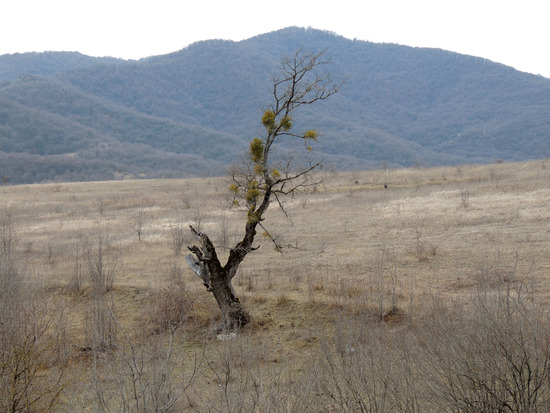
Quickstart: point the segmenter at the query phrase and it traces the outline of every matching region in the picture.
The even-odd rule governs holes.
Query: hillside
[[[13,80],[24,74],[29,75],[53,75],[75,68],[104,63],[112,63],[118,61],[118,59],[108,57],[98,58],[87,56],[77,52],[47,52],[39,53],[34,52],[30,53],[20,53],[0,55],[0,82]]]
[[[0,73],[10,73],[0,85],[0,176],[13,183],[52,180],[110,179],[121,176],[150,177],[198,176],[218,174],[245,149],[249,139],[259,132],[261,111],[270,103],[271,78],[282,55],[290,55],[300,48],[311,50],[327,49],[333,61],[330,70],[335,76],[348,79],[340,93],[327,101],[301,112],[298,125],[318,128],[322,135],[315,152],[326,164],[337,169],[365,169],[385,164],[389,166],[435,165],[524,160],[550,156],[550,80],[482,59],[439,50],[349,40],[335,34],[311,29],[288,28],[239,42],[216,40],[199,42],[175,53],[134,61],[85,58],[81,55],[67,54],[65,64],[57,64],[58,70],[52,71],[37,63],[42,55],[34,53],[32,67],[42,69],[24,71],[24,64],[17,68],[23,76],[13,71],[12,56],[0,56]],[[35,161],[21,165],[21,159],[32,157]]]
[[[261,247],[247,255],[233,280],[234,290],[252,316],[252,322],[235,338],[221,341],[216,334],[220,313],[215,299],[185,262],[186,246],[196,242],[189,230],[190,224],[210,235],[224,263],[231,247],[241,240],[247,215],[221,201],[226,184],[217,178],[61,183],[0,186],[0,363],[30,372],[14,378],[13,369],[0,368],[0,380],[13,386],[0,386],[0,410],[10,412],[11,400],[36,400],[33,411],[48,412],[300,412],[498,412],[506,404],[511,412],[550,412],[550,323],[549,160],[529,162],[331,173],[317,190],[285,198],[285,214],[273,203],[263,224],[286,248],[279,254],[268,238],[257,234],[254,245]],[[529,399],[529,409],[519,405]]]

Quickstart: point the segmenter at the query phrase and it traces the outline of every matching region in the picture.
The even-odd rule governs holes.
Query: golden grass
[[[472,292],[483,282],[496,286],[521,280],[533,284],[543,305],[550,305],[550,171],[541,160],[523,163],[339,173],[333,174],[313,191],[284,200],[288,219],[273,203],[264,224],[286,249],[283,255],[275,251],[269,239],[258,236],[257,243],[262,248],[246,257],[233,283],[253,319],[247,331],[253,341],[270,345],[269,361],[299,368],[299,361],[316,346],[320,334],[343,313],[384,318],[389,324],[400,323],[422,312],[424,303],[435,296],[452,299]],[[0,217],[10,216],[28,276],[49,294],[65,301],[70,310],[68,339],[72,345],[83,346],[83,315],[90,296],[86,282],[80,292],[69,290],[77,264],[85,265],[82,254],[77,262],[77,244],[81,255],[83,239],[107,236],[110,251],[122,260],[113,290],[116,314],[123,328],[134,336],[144,335],[161,290],[172,287],[171,270],[174,264],[182,265],[185,290],[192,305],[178,342],[184,352],[215,341],[213,331],[218,312],[214,300],[184,263],[185,247],[180,257],[172,249],[171,228],[198,225],[219,245],[221,259],[227,254],[220,244],[224,233],[232,246],[241,234],[244,218],[241,211],[225,209],[226,185],[221,178],[125,181],[7,186],[0,187]],[[143,214],[143,239],[139,242],[134,225],[139,211]]]

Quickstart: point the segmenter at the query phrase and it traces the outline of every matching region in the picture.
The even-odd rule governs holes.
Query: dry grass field
[[[548,411],[550,399],[548,308],[550,304],[550,162],[542,160],[522,163],[328,174],[322,186],[285,200],[286,215],[273,203],[264,224],[285,248],[281,255],[268,238],[257,235],[258,250],[248,255],[234,281],[236,292],[252,316],[252,321],[238,337],[217,337],[214,331],[219,315],[215,300],[185,263],[186,247],[192,244],[189,224],[207,232],[223,256],[242,234],[244,212],[227,208],[227,183],[221,178],[47,184],[0,187],[0,221],[2,225],[0,328],[4,344],[0,363],[2,411],[173,411],[276,412],[367,411],[371,412],[476,411]]]

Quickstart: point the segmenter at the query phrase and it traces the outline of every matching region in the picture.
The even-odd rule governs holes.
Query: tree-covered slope
[[[6,159],[19,154],[46,156],[69,154],[73,157],[109,163],[114,175],[125,174],[136,176],[168,176],[156,168],[158,157],[184,157],[186,161],[170,169],[170,176],[197,175],[220,173],[226,165],[244,151],[250,138],[261,131],[259,119],[270,101],[272,78],[282,55],[291,55],[298,49],[327,50],[334,63],[328,68],[336,77],[347,79],[338,95],[298,114],[297,127],[317,127],[321,134],[315,153],[327,163],[341,169],[374,167],[385,163],[390,166],[429,165],[526,159],[550,156],[550,80],[521,72],[484,59],[438,50],[349,40],[335,34],[311,29],[288,28],[239,42],[217,40],[198,42],[180,51],[137,61],[98,60],[93,64],[86,58],[80,65],[73,62],[78,56],[67,54],[67,68],[45,76],[21,76],[16,73],[0,86],[0,151]],[[49,179],[82,179],[65,172]],[[117,150],[108,156],[95,148],[106,146]],[[0,56],[0,73],[6,70],[5,56]],[[9,174],[12,182],[20,181],[13,174]]]
[[[34,52],[30,53],[20,53],[0,55],[0,81],[8,81],[17,79],[21,75],[54,75],[74,68],[103,63],[112,63],[119,60],[110,57],[98,58],[87,56],[77,52],[43,52],[41,53]]]

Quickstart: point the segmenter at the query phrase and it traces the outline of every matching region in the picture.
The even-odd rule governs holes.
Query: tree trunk
[[[193,254],[186,255],[186,260],[191,268],[203,282],[208,292],[212,292],[216,300],[221,311],[222,320],[219,329],[222,331],[238,330],[249,322],[249,316],[243,306],[235,295],[232,285],[232,279],[236,272],[236,266],[230,265],[229,269],[221,265],[218,259],[214,246],[206,234],[197,232],[193,227],[190,227],[193,234],[201,243],[201,247],[194,246],[188,247]]]
[[[219,260],[214,246],[207,235],[202,232],[198,232],[190,225],[190,229],[195,238],[200,241],[201,247],[195,246],[187,247],[193,253],[185,257],[191,268],[203,282],[207,290],[213,293],[221,311],[222,316],[221,331],[238,330],[249,322],[249,316],[235,294],[231,283],[240,264],[248,253],[257,249],[252,246],[256,233],[256,227],[270,204],[271,189],[269,185],[264,194],[263,199],[259,207],[249,211],[243,239],[239,242],[230,251],[226,265],[222,266]]]
[[[219,273],[212,274],[211,279],[211,284],[212,292],[217,302],[222,314],[222,319],[220,329],[224,331],[238,330],[239,329],[249,322],[249,317],[239,299],[235,296],[233,288],[231,284],[231,280],[225,270],[223,270]]]

